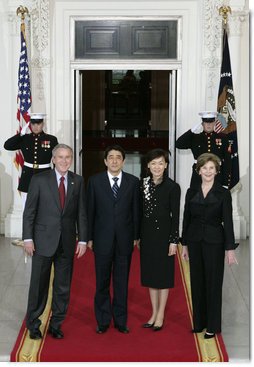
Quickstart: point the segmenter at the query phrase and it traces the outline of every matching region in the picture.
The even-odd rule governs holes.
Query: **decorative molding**
[[[203,20],[204,28],[204,41],[205,45],[210,52],[211,53],[216,52],[217,48],[220,46],[221,40],[221,35],[222,23],[221,16],[219,16],[218,10],[220,6],[224,3],[223,0],[205,0],[204,5],[204,16]]]
[[[249,19],[249,12],[247,11],[233,11],[229,18],[229,34],[232,36],[241,36],[242,32],[242,23],[247,22],[245,21]]]
[[[215,86],[216,74],[216,73],[211,71],[208,73],[207,90],[208,90],[207,97],[209,101],[213,101],[213,92],[215,88],[215,87],[217,84]]]
[[[220,66],[220,60],[216,57],[212,55],[210,56],[212,57],[206,58],[203,60],[203,63],[207,68],[212,69],[216,68]]]
[[[31,13],[31,18],[33,34],[33,44],[36,49],[41,57],[41,55],[45,50],[47,47],[49,43],[49,0],[35,0],[33,4],[33,7],[30,13]]]
[[[42,68],[49,67],[50,65],[50,59],[46,58],[39,57],[37,58],[33,58],[31,63],[33,67],[38,68]]]
[[[45,76],[43,71],[38,71],[36,74],[37,83],[36,84],[36,90],[38,98],[39,101],[43,101],[45,98],[44,92]]]

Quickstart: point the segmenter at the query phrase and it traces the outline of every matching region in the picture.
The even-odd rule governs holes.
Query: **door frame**
[[[128,63],[123,63],[118,60],[114,63],[110,63],[106,60],[101,59],[95,64],[90,64],[84,63],[77,65],[72,65],[71,71],[72,75],[72,84],[73,104],[71,120],[73,121],[74,155],[74,171],[79,174],[82,174],[82,107],[81,103],[82,83],[82,78],[79,77],[79,71],[84,70],[88,71],[91,70],[130,70],[164,70],[169,72],[169,116],[168,127],[169,135],[168,137],[169,149],[171,153],[169,169],[169,175],[172,179],[176,179],[176,160],[175,143],[177,127],[177,119],[179,115],[179,100],[181,93],[180,88],[181,84],[181,63],[169,63],[171,62],[158,63],[157,60],[151,60],[148,62],[142,62],[134,60],[128,60]]]

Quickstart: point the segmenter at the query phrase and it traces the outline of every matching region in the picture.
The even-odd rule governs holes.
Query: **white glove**
[[[22,136],[26,134],[26,131],[29,126],[30,122],[29,120],[28,124],[27,122],[25,126],[23,126],[23,128],[21,130],[20,135]]]
[[[202,132],[203,130],[202,122],[201,124],[199,121],[199,123],[192,127],[191,130],[194,134],[198,134]]]

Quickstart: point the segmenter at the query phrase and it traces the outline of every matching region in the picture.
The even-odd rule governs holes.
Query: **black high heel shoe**
[[[162,330],[163,326],[163,324],[160,326],[153,326],[153,331],[158,331]]]
[[[209,334],[206,332],[204,336],[204,339],[210,339],[215,337],[215,334],[213,334],[215,333]]]
[[[146,323],[141,326],[144,328],[152,328],[154,325],[154,321],[151,325],[151,323]]]

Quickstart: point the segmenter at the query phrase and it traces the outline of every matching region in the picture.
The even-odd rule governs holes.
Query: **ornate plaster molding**
[[[208,100],[212,101],[213,99],[213,92],[217,84],[215,86],[216,74],[216,73],[212,71],[211,70],[208,74],[207,89],[208,91],[207,96]]]
[[[45,99],[44,92],[45,76],[43,71],[41,70],[36,73],[36,81],[37,79],[36,86],[36,90],[38,98],[39,101],[43,101]]]
[[[211,53],[216,52],[216,51],[220,44],[221,40],[221,33],[222,23],[221,18],[218,13],[218,10],[220,6],[224,3],[223,0],[205,0],[204,5],[204,16],[203,20],[204,26],[204,42],[206,47],[209,51]]]
[[[49,58],[45,58],[40,57],[36,58],[33,58],[31,64],[32,62],[32,66],[36,68],[42,68],[49,67],[50,65],[50,60]]]
[[[216,68],[220,65],[220,61],[219,58],[215,57],[212,53],[211,56],[207,58],[206,57],[203,61],[203,63],[207,68],[212,69]]]
[[[246,22],[249,18],[249,12],[247,11],[233,11],[229,18],[229,31],[230,35],[235,36],[241,36],[242,30],[242,23]]]
[[[33,63],[37,64],[41,66],[48,63],[43,58],[43,53],[45,53],[49,44],[49,0],[34,0],[31,12],[32,33],[33,37],[33,45],[39,56],[39,61],[33,60]]]

